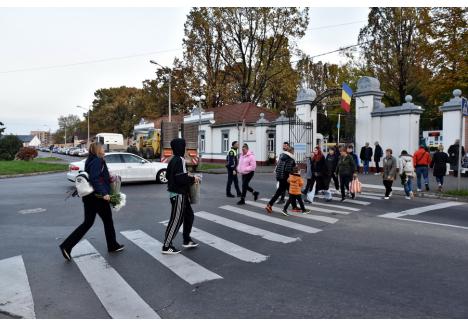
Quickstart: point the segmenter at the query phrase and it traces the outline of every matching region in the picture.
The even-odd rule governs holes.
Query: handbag
[[[89,181],[89,176],[87,172],[82,171],[76,176],[75,181],[75,186],[79,197],[84,197],[94,192],[94,188],[92,186]]]
[[[191,205],[192,204],[199,204],[200,200],[200,183],[193,183],[190,187],[189,197]]]
[[[355,194],[357,193],[361,193],[362,184],[361,183],[356,176],[350,183],[349,187],[350,191],[350,192]]]

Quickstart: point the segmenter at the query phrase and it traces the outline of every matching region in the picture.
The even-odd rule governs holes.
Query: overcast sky
[[[154,59],[163,65],[170,65],[175,56],[181,57],[182,49],[183,27],[189,8],[30,8],[0,8],[0,120],[7,126],[6,133],[27,134],[32,130],[56,130],[58,116],[72,113],[80,115],[84,112],[76,108],[77,104],[86,107],[92,103],[94,91],[99,88],[126,86],[141,87],[142,80],[154,77],[154,66],[147,61]],[[299,47],[308,54],[314,55],[357,43],[358,30],[366,23],[368,8],[310,8],[309,29],[305,37],[299,41]],[[315,59],[336,63],[345,60],[336,53]],[[28,69],[37,67],[65,65],[90,61],[98,62],[45,69]],[[319,27],[351,23],[352,24],[326,28]],[[143,55],[123,59],[121,58],[139,54]],[[119,58],[112,60],[97,60]]]

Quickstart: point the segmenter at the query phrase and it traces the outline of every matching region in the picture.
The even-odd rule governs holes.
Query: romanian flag
[[[345,83],[343,83],[342,86],[342,95],[341,106],[346,112],[350,112],[350,110],[352,95],[353,93],[351,88]]]

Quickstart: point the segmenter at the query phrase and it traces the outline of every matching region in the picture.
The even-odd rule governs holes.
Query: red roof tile
[[[204,111],[209,112],[214,112],[214,120],[216,121],[214,125],[219,125],[241,123],[245,120],[245,124],[254,123],[260,119],[260,112],[265,114],[264,118],[271,122],[275,120],[279,117],[279,114],[268,109],[267,108],[259,107],[252,103],[247,102],[245,103],[233,104],[215,108],[210,108]]]

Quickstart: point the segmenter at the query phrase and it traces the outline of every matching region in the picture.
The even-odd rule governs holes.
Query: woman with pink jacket
[[[249,184],[254,175],[256,167],[256,160],[254,155],[249,149],[248,145],[244,144],[242,147],[242,153],[239,160],[237,171],[242,177],[242,192],[240,201],[236,204],[241,205],[245,205],[245,198],[248,191],[253,193],[254,199],[256,201],[260,193],[251,188]]]

